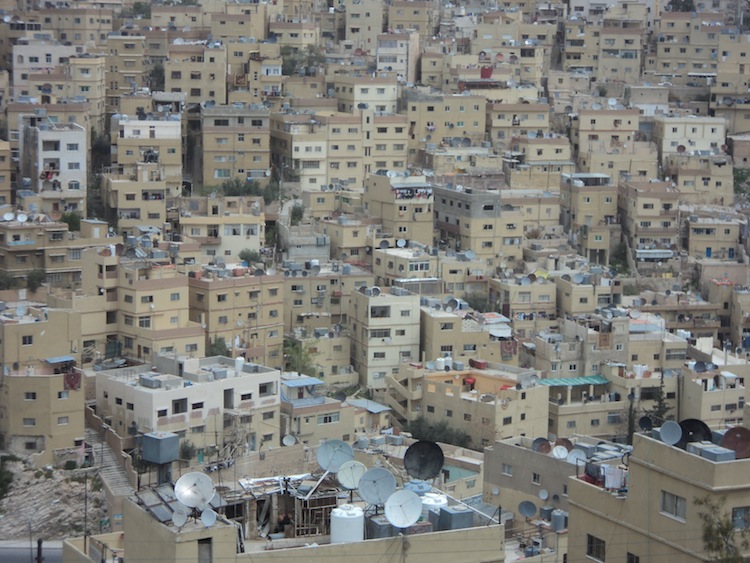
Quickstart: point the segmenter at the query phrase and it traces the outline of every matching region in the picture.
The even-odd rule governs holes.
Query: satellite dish
[[[26,306],[22,305],[19,306],[15,308],[15,315],[18,317],[24,317],[26,314],[28,310]]]
[[[583,274],[577,273],[572,276],[572,281],[577,284],[579,284],[583,282],[584,281],[584,277]]]
[[[401,528],[408,528],[417,522],[422,513],[422,500],[415,492],[408,490],[401,489],[390,495],[385,504],[384,509],[385,515],[387,519],[394,527]]]
[[[576,465],[580,462],[585,462],[587,458],[586,454],[583,450],[578,448],[575,448],[569,452],[567,456],[567,462]]]
[[[523,501],[519,504],[518,509],[519,513],[526,518],[531,518],[536,514],[537,508],[533,502],[529,501]]]
[[[681,429],[681,439],[675,444],[679,447],[684,449],[689,442],[711,441],[712,437],[712,433],[709,427],[702,421],[698,419],[687,419],[680,422],[679,425]]]
[[[600,110],[602,109],[602,105],[598,103],[593,103],[591,107],[592,110]]]
[[[11,221],[14,219],[14,215],[12,212],[8,212],[3,215],[3,220],[6,221]]]
[[[334,399],[342,402],[346,401],[347,397],[346,393],[343,391],[337,391],[334,395]]]
[[[556,445],[552,450],[552,456],[557,459],[566,459],[568,455],[568,451],[564,446],[560,445]]]
[[[173,525],[180,528],[186,524],[188,517],[188,513],[186,509],[178,505],[175,509],[172,515],[172,521]]]
[[[662,426],[660,430],[660,436],[661,440],[669,445],[675,445],[682,439],[682,429],[680,425],[673,421],[667,421]]]
[[[643,416],[639,419],[638,423],[640,429],[647,432],[652,430],[653,428],[653,423],[650,417],[648,416]]]
[[[407,450],[404,456],[404,466],[408,474],[413,478],[425,480],[431,479],[437,476],[442,468],[444,463],[444,455],[442,449],[435,442],[427,441],[418,441],[410,446]]]
[[[174,487],[176,497],[183,505],[193,508],[201,508],[207,506],[209,502],[213,497],[215,493],[215,487],[211,478],[203,473],[195,472],[190,472],[179,478]]]
[[[545,489],[540,489],[538,495],[541,500],[546,501],[549,497],[549,492]]]
[[[558,438],[555,442],[554,446],[561,446],[565,447],[566,451],[569,452],[574,448],[573,444],[569,439],[565,438]]]
[[[697,373],[703,373],[707,371],[707,367],[705,362],[701,361],[697,361],[694,366],[694,371]]]
[[[24,222],[28,221],[28,216],[24,213],[19,213],[16,218],[19,222],[24,223]]]
[[[633,309],[629,311],[629,314],[630,318],[635,319],[636,319],[640,318],[641,314],[641,313],[639,310]]]
[[[398,239],[396,242],[397,247],[400,248],[404,248],[406,245],[406,240],[404,239]]]
[[[358,489],[359,495],[365,502],[375,505],[383,505],[394,491],[395,492],[397,484],[394,476],[386,469],[382,467],[375,467],[366,471],[360,479]]]
[[[316,458],[322,469],[332,472],[337,472],[343,463],[354,459],[354,452],[352,447],[348,444],[340,440],[328,440],[320,445],[316,453]]]
[[[213,526],[216,522],[217,518],[217,514],[211,508],[207,508],[201,512],[201,521],[206,528]]]
[[[340,485],[344,488],[350,490],[356,490],[359,486],[360,480],[367,470],[366,466],[360,462],[353,459],[342,464],[337,473],[337,478]]]
[[[615,98],[609,98],[607,102],[608,106],[613,107],[617,105],[617,99]]]
[[[736,459],[745,459],[750,458],[750,429],[740,426],[735,426],[735,427],[728,429],[721,440],[721,446],[736,451]]]
[[[295,445],[297,440],[296,440],[295,436],[291,435],[292,434],[287,434],[282,438],[282,442],[283,446],[290,446]]]
[[[494,487],[491,492],[492,495],[495,496],[499,495],[500,494],[500,490],[498,487]]]
[[[540,437],[533,440],[532,449],[533,451],[545,454],[549,454],[552,448],[550,442],[546,438]]]
[[[531,285],[531,281],[528,277],[524,277],[520,279],[520,285],[525,286]]]

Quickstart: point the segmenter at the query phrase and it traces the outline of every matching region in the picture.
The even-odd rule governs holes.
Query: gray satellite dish
[[[531,280],[527,277],[523,277],[520,281],[520,285],[525,286],[531,285]]]
[[[177,506],[174,511],[172,515],[172,521],[173,525],[180,528],[186,524],[188,517],[188,513],[186,509],[181,506]]]
[[[15,314],[17,317],[21,317],[25,316],[28,310],[26,306],[21,305],[15,308]]]
[[[567,462],[577,465],[580,462],[585,462],[586,458],[587,458],[586,453],[582,450],[578,448],[575,448],[569,452],[567,456]]]
[[[282,445],[285,446],[291,446],[295,444],[296,444],[296,439],[293,435],[289,434],[286,434],[282,439]]]
[[[404,239],[398,239],[396,242],[397,247],[400,248],[404,248],[406,245],[406,240]]]
[[[374,467],[365,472],[360,479],[358,489],[360,497],[369,504],[376,505],[383,505],[395,490],[397,485],[395,477],[387,470],[381,467]]]
[[[583,282],[584,278],[583,274],[577,273],[572,276],[572,281],[577,284],[579,284]]]
[[[556,445],[552,450],[552,456],[557,459],[566,459],[568,455],[568,451],[565,446],[561,445]]]
[[[645,415],[640,418],[638,423],[641,430],[646,431],[651,431],[653,428],[653,421],[649,416]]]
[[[420,497],[413,491],[401,489],[390,495],[385,504],[384,509],[385,515],[388,521],[396,528],[408,528],[417,522],[422,513],[422,502]]]
[[[23,223],[27,221],[29,216],[24,213],[19,213],[16,218],[19,222]]]
[[[332,472],[337,472],[343,463],[354,459],[354,452],[352,447],[348,444],[340,440],[328,440],[319,446],[316,454],[316,458],[322,469]]]
[[[469,260],[474,260],[472,259],[476,258],[476,254],[474,251],[470,250],[466,250],[464,253],[465,257]]]
[[[548,499],[549,498],[549,494],[547,490],[545,489],[540,489],[538,495],[540,499],[544,501]]]
[[[213,526],[216,522],[217,518],[217,515],[211,508],[207,508],[201,512],[201,521],[206,528]]]
[[[608,106],[613,107],[617,105],[617,99],[615,98],[609,98],[607,102]]]
[[[427,441],[418,441],[410,446],[407,450],[404,456],[404,467],[409,475],[417,479],[427,480],[436,477],[440,472],[444,463],[444,455],[442,449],[435,442]]]
[[[12,212],[8,212],[3,215],[3,220],[6,221],[11,221],[14,219],[14,215]]]
[[[360,462],[353,459],[342,464],[337,473],[337,480],[342,487],[349,490],[356,490],[359,486],[360,480],[367,470],[366,466]]]
[[[633,309],[629,311],[629,314],[630,318],[635,319],[636,319],[640,318],[641,314],[641,312],[640,311],[636,309]]]
[[[175,484],[174,488],[177,499],[184,505],[191,508],[201,508],[207,506],[209,502],[213,497],[215,493],[215,487],[211,478],[203,473],[195,472],[191,472],[182,476]]]
[[[669,445],[674,445],[678,443],[682,437],[683,430],[677,422],[673,421],[666,421],[662,426],[660,430],[660,437],[663,442]]]
[[[537,508],[533,502],[529,501],[523,501],[519,504],[518,509],[519,513],[526,518],[531,518],[536,514]]]
[[[591,107],[592,110],[600,110],[602,109],[602,105],[598,103],[593,103]]]

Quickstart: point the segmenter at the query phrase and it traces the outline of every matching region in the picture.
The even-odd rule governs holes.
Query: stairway
[[[91,445],[92,454],[95,461],[94,466],[99,468],[99,475],[106,487],[111,493],[114,496],[126,497],[134,494],[135,490],[130,482],[124,469],[118,460],[115,453],[96,431],[86,427],[85,432],[86,442]]]

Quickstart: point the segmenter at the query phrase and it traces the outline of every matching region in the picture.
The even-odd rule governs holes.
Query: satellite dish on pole
[[[201,521],[206,528],[213,526],[216,522],[217,518],[217,515],[211,508],[207,508],[201,512]]]
[[[360,480],[367,470],[366,466],[358,461],[352,460],[343,463],[337,473],[337,478],[340,485],[344,488],[350,490],[356,490],[359,486]]]
[[[366,502],[373,505],[383,505],[391,495],[395,492],[397,484],[394,476],[387,470],[381,467],[374,467],[363,474],[360,480],[358,489],[360,497]]]
[[[188,517],[188,512],[185,508],[180,505],[178,505],[175,509],[172,515],[172,522],[175,527],[180,528],[186,524]]]
[[[647,415],[641,417],[638,422],[639,426],[640,429],[644,431],[651,431],[653,428],[653,423],[652,419],[648,416]]]
[[[316,455],[317,460],[322,469],[333,473],[337,472],[343,463],[354,459],[354,452],[352,447],[348,444],[340,440],[328,440],[319,446]]]
[[[685,419],[678,424],[681,430],[681,439],[676,443],[677,447],[685,448],[689,442],[711,441],[712,437],[712,433],[709,427],[702,421],[698,419]]]
[[[661,426],[660,433],[661,440],[669,445],[675,445],[682,439],[682,429],[678,423],[673,421],[667,421]]]
[[[518,509],[519,513],[526,518],[531,518],[536,514],[537,508],[533,502],[529,501],[523,501],[519,504]]]
[[[396,528],[408,528],[417,522],[422,513],[422,500],[415,492],[408,490],[401,489],[390,495],[385,504],[384,509],[385,515],[388,521]]]
[[[191,472],[182,476],[175,484],[175,495],[180,502],[184,505],[191,508],[201,508],[206,507],[215,494],[215,487],[211,478],[203,473],[195,472]]]
[[[442,449],[435,442],[425,441],[418,441],[410,446],[407,450],[404,456],[404,466],[408,474],[413,478],[425,480],[431,479],[437,476],[442,468],[444,463],[444,455]]]

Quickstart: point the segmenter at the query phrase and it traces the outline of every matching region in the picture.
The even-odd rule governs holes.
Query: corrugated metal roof
[[[537,383],[541,385],[550,386],[577,386],[597,384],[606,384],[610,382],[604,377],[600,375],[595,375],[591,376],[587,376],[566,378],[549,378],[539,379]]]
[[[347,403],[351,405],[359,408],[363,408],[374,414],[375,414],[392,410],[390,408],[377,402],[365,399],[348,399]]]

